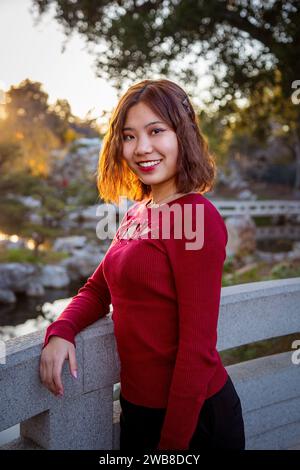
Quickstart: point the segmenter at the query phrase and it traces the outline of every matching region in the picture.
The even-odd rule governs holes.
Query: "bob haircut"
[[[193,191],[203,193],[208,191],[212,188],[216,175],[216,164],[208,149],[207,141],[200,131],[198,120],[192,105],[187,95],[182,88],[175,83],[166,79],[154,80],[146,79],[131,86],[120,99],[110,119],[108,130],[104,137],[103,144],[100,152],[97,173],[97,185],[100,198],[105,202],[119,203],[119,197],[124,196],[131,200],[140,201],[151,195],[151,186],[143,183],[129,167],[123,156],[123,129],[128,111],[131,107],[140,102],[144,103],[176,132],[178,143],[178,150],[176,184],[177,192],[186,193]]]

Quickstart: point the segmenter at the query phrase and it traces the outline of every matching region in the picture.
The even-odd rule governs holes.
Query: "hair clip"
[[[182,100],[182,104],[186,107],[189,107],[188,98],[187,97],[183,99],[185,100]]]
[[[187,96],[186,99],[185,97],[183,101],[182,99],[182,103],[186,110],[188,114],[192,115],[191,109],[188,101],[188,100]]]

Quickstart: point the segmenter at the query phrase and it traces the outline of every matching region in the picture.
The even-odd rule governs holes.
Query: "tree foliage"
[[[50,128],[50,117],[48,99],[48,94],[43,91],[41,83],[37,82],[33,82],[27,79],[16,86],[11,86],[9,90],[6,92],[4,109],[5,113],[5,119],[0,120],[0,146],[4,144],[19,148],[22,157],[17,160],[10,158],[10,170],[19,171],[27,169],[37,175],[46,176],[49,171],[49,160],[51,150],[60,147],[60,141],[58,133],[54,127]]]
[[[198,0],[128,0],[122,1],[110,0],[33,0],[33,11],[40,16],[54,7],[56,20],[63,25],[67,38],[76,30],[94,47],[98,74],[104,78],[114,80],[117,87],[121,88],[126,77],[130,80],[144,77],[148,72],[164,75],[169,73],[172,62],[176,61],[175,67],[171,72],[179,75],[183,81],[196,82],[199,75],[196,59],[181,71],[177,64],[190,53],[200,58],[207,58],[210,63],[210,71],[216,79],[215,97],[254,88],[256,83],[262,80],[273,82],[275,68],[282,72],[282,87],[285,97],[291,94],[291,82],[300,77],[300,49],[295,45],[300,44],[300,15],[299,0]]]
[[[274,115],[289,128],[288,136],[296,162],[296,189],[300,190],[300,105],[291,104],[293,84],[300,76],[300,2],[296,0],[143,0],[89,0],[32,0],[37,19],[51,9],[57,21],[63,25],[67,39],[76,30],[86,39],[88,47],[95,58],[98,75],[113,82],[117,89],[126,88],[129,82],[147,78],[174,77],[183,82],[186,90],[195,96],[199,79],[202,75],[200,59],[206,59],[213,81],[206,104],[223,114],[236,104],[236,98],[246,98],[252,105],[247,111],[253,120],[249,124],[256,122],[255,133],[265,135]],[[260,101],[266,99],[268,89],[276,94],[266,105]],[[227,140],[222,152],[229,143],[230,131],[228,127],[224,135]]]
[[[1,108],[2,114],[0,121],[0,168],[4,171],[24,171],[28,170],[34,175],[47,176],[51,170],[51,154],[54,149],[61,148],[71,143],[81,134],[94,136],[98,135],[95,120],[89,117],[81,119],[73,115],[68,100],[58,98],[54,104],[48,104],[48,94],[44,91],[41,83],[26,79],[19,84],[11,87],[4,95],[4,103]]]

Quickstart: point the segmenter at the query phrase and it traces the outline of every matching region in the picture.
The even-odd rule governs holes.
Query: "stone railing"
[[[20,423],[20,437],[0,449],[117,449],[119,440],[119,402],[113,399],[114,386],[119,380],[119,361],[114,337],[112,319],[108,316],[85,329],[76,338],[76,353],[79,375],[77,380],[70,375],[68,360],[64,364],[62,374],[64,398],[56,398],[41,383],[39,377],[39,363],[44,331],[33,333],[6,342],[6,360],[4,364],[0,363],[0,431]],[[243,362],[226,367],[240,396],[244,415],[246,435],[246,449],[281,449],[298,448],[300,441],[300,364],[292,360],[292,354],[298,351],[291,346],[290,351]],[[300,277],[289,279],[250,283],[222,288],[218,335],[218,350],[220,351],[261,340],[299,332],[300,341]]]

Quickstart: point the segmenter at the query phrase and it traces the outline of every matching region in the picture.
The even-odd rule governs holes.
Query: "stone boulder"
[[[8,289],[18,293],[26,292],[26,291],[30,284],[32,282],[39,276],[40,270],[39,266],[34,265],[29,263],[0,263],[0,284],[2,289]]]
[[[65,287],[70,284],[70,278],[65,267],[64,266],[50,265],[46,265],[42,267],[41,282],[44,287],[51,288],[60,288]]]
[[[56,239],[53,245],[53,251],[55,251],[71,253],[75,250],[84,248],[86,246],[87,240],[86,236],[71,236],[67,237],[61,237]]]
[[[30,283],[26,291],[26,295],[30,297],[40,297],[44,295],[45,295],[45,290],[43,285],[38,281],[34,281]]]
[[[244,190],[238,193],[237,198],[240,200],[257,200],[257,195],[252,192],[252,191],[248,189],[244,189]]]
[[[24,293],[30,296],[40,296],[44,294],[44,290],[39,280],[40,276],[41,268],[36,265],[28,263],[0,263],[0,283],[1,287],[0,294],[0,302],[7,304],[14,303],[17,299],[15,293]]]
[[[83,278],[85,279],[91,275],[95,270],[100,263],[105,254],[98,249],[97,251],[87,250],[81,250],[73,253],[73,256],[61,261],[60,265],[66,269],[71,280],[75,281],[79,280]]]
[[[16,302],[16,296],[12,290],[6,289],[0,289],[0,304],[11,304]]]

